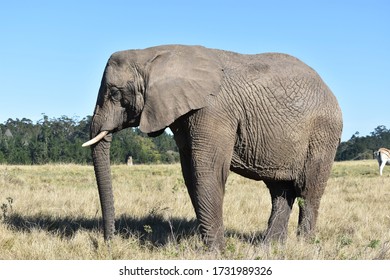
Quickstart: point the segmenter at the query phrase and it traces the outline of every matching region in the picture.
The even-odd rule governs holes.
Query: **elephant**
[[[328,180],[342,131],[342,113],[335,96],[315,71],[295,57],[280,53],[244,54],[200,46],[178,45],[163,45],[148,48],[120,51],[111,55],[105,67],[90,128],[90,140],[82,145],[91,147],[93,161],[102,211],[105,240],[110,240],[115,232],[114,220],[115,216],[110,165],[110,142],[114,133],[128,127],[137,127],[149,136],[156,137],[169,127],[179,150],[182,173],[196,216],[200,233],[206,247],[220,249],[224,247],[223,202],[226,181],[230,171],[257,181],[263,181],[269,190],[272,204],[267,228],[261,237],[266,244],[271,241],[284,242],[287,238],[287,226],[294,202],[299,199],[299,212],[297,236],[303,238],[313,236],[319,211],[320,201]]]

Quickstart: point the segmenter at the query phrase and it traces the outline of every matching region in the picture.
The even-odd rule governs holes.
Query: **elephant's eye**
[[[111,91],[111,98],[115,101],[120,101],[122,98],[122,94],[120,90],[116,88],[113,88]]]

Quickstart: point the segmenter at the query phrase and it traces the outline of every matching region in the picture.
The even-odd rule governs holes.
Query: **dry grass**
[[[265,248],[258,240],[265,228],[270,211],[270,197],[263,183],[248,180],[234,174],[229,175],[225,199],[224,214],[227,244],[225,252],[219,253],[205,251],[197,231],[194,212],[184,185],[179,165],[133,166],[118,165],[112,167],[118,233],[108,246],[104,243],[100,227],[100,208],[92,166],[66,165],[18,166],[0,165],[0,259],[337,259],[390,259],[390,170],[385,168],[383,176],[379,178],[376,161],[363,161],[335,163],[332,175],[322,201],[316,236],[312,240],[303,241],[296,238],[298,210],[296,205],[290,220],[288,241],[283,245],[274,244]]]

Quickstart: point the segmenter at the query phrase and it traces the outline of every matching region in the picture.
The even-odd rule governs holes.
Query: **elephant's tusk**
[[[85,147],[90,146],[98,142],[104,138],[109,132],[110,131],[104,131],[100,132],[97,136],[92,139],[88,141],[83,144],[82,143],[82,147]]]

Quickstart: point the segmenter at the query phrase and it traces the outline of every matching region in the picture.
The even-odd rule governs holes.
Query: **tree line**
[[[7,164],[31,164],[64,163],[91,164],[92,160],[90,148],[82,148],[81,146],[85,141],[89,140],[89,128],[91,123],[92,117],[88,116],[80,120],[76,118],[71,118],[64,116],[57,118],[53,118],[43,115],[43,118],[35,123],[28,119],[9,119],[0,126],[0,163]],[[129,128],[116,133],[113,138],[111,149],[111,162],[115,164],[125,163],[130,155],[135,163],[173,163],[179,161],[179,154],[173,136],[165,132],[158,137],[154,138],[147,137],[138,129],[131,129]]]
[[[43,114],[43,118],[35,123],[28,119],[9,119],[0,126],[0,163],[7,164],[31,164],[64,163],[91,164],[92,160],[90,149],[81,147],[82,143],[89,140],[89,129],[92,117],[88,116],[80,120],[63,116],[59,118],[52,118]],[[172,135],[165,132],[161,135],[155,138],[148,137],[136,128],[129,128],[116,133],[113,137],[111,148],[111,162],[115,164],[125,163],[130,155],[136,164],[147,163],[174,163],[179,161],[179,153]],[[358,131],[347,141],[340,143],[337,151],[335,160],[340,161],[366,159],[372,159],[374,151],[381,147],[390,147],[390,130],[381,124],[369,135],[361,137]]]

